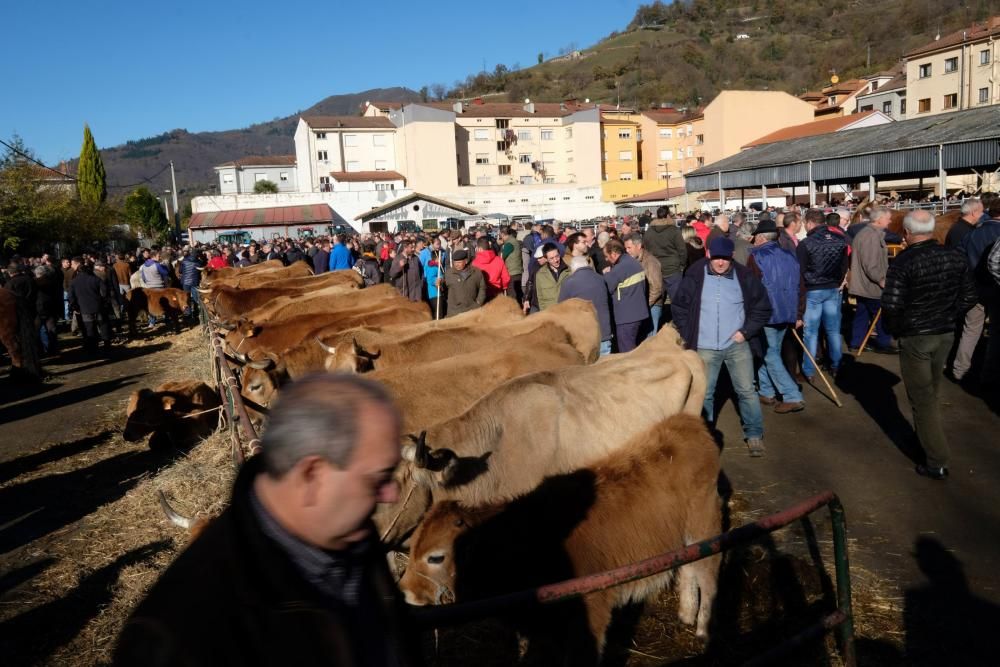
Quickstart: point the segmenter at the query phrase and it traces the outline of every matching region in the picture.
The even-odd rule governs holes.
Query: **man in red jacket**
[[[487,300],[490,300],[507,289],[510,282],[510,276],[503,259],[496,254],[490,247],[489,240],[485,236],[476,241],[477,251],[472,265],[483,271],[486,280]]]

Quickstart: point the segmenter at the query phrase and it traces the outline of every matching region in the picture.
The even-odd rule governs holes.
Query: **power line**
[[[42,168],[60,176],[78,183],[84,182],[95,186],[100,185],[94,182],[81,181],[78,177],[70,175],[43,163],[23,151],[1,139],[0,143],[14,153]],[[153,180],[168,169],[171,165],[167,164],[157,173],[149,177],[143,177],[142,181],[131,184],[122,185],[106,184],[106,188],[115,188],[122,189],[133,188],[141,185],[148,184],[153,185]]]

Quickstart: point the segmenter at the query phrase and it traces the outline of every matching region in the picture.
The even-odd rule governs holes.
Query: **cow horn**
[[[233,331],[237,328],[236,325],[224,321],[220,321],[215,325],[219,328],[228,331]]]
[[[197,291],[204,294],[209,294],[213,290],[209,289],[204,289],[200,287],[196,287]]]
[[[318,336],[315,340],[316,340],[320,347],[328,354],[332,355],[336,353],[336,346],[330,346],[324,343]]]
[[[269,370],[275,366],[275,361],[271,358],[260,361],[248,361],[246,365],[251,368],[262,370]]]
[[[418,437],[410,433],[408,436],[413,442],[412,448],[404,454],[405,458],[413,462],[417,467],[422,468],[427,467],[429,449],[426,444],[426,431],[421,431]]]
[[[194,523],[192,519],[179,514],[171,507],[164,493],[159,490],[159,503],[166,517],[175,525],[186,530],[190,530]]]

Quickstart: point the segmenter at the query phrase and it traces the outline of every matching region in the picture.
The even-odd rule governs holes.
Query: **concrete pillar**
[[[876,190],[877,186],[875,177],[873,175],[869,175],[869,182],[868,180],[869,188],[869,200],[874,201],[876,194]]]
[[[719,210],[721,211],[725,209],[725,193],[722,185],[721,170],[718,174],[719,205]]]
[[[761,198],[762,210],[766,210],[767,206],[767,186],[762,184],[761,189]]]
[[[816,184],[813,179],[812,170],[812,163],[810,160],[809,165],[809,203],[810,207],[816,207]]]

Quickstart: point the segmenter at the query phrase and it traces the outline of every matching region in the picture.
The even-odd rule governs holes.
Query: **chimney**
[[[453,104],[453,111],[457,114],[461,114],[463,110],[463,105],[461,101],[458,101]]]
[[[567,110],[567,106],[565,102],[561,102],[563,103],[560,103],[560,109],[561,111],[565,111]]]
[[[523,108],[526,113],[531,113],[531,114],[535,113],[535,107],[534,103],[529,100],[531,99],[526,98]]]
[[[481,97],[478,97],[474,98],[473,103],[475,105],[480,105],[480,106],[484,104],[484,102]]]
[[[589,98],[585,98],[584,102],[585,104],[589,104],[590,103],[590,99]]]

